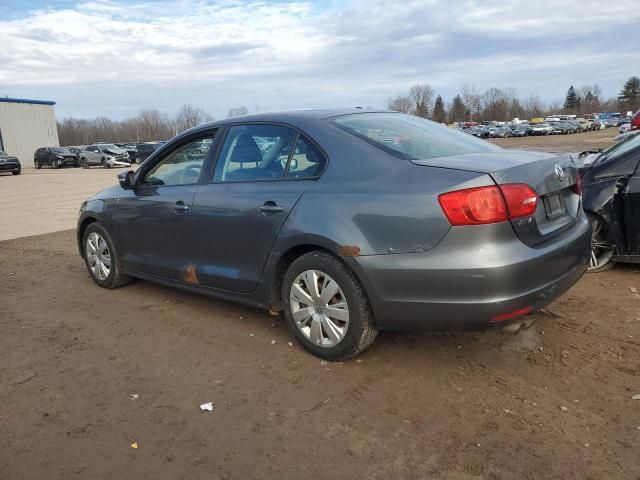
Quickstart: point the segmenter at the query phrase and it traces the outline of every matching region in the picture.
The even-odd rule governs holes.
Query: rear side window
[[[234,126],[229,129],[216,164],[214,175],[214,182],[244,182],[282,179],[292,150],[297,137],[297,132],[285,126],[252,124],[248,125]]]
[[[297,142],[286,174],[286,178],[310,178],[318,176],[322,171],[324,167],[324,157],[314,145],[304,137],[300,136]]]
[[[499,147],[464,133],[415,116],[393,113],[364,113],[335,117],[331,120],[338,126],[396,157],[408,160],[417,160],[473,153],[496,151]]]

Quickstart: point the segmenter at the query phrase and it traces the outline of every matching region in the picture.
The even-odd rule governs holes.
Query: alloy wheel
[[[86,241],[85,252],[88,264],[91,271],[96,278],[100,280],[105,280],[109,277],[111,270],[111,262],[112,262],[109,249],[106,241],[98,232],[91,232],[88,236]]]
[[[291,312],[295,323],[300,332],[314,345],[326,348],[335,347],[345,338],[349,325],[349,310],[346,298],[339,284],[327,274],[318,270],[306,270],[297,276],[291,285],[290,294]]]
[[[615,244],[610,240],[605,223],[599,218],[593,218],[591,221],[592,225],[591,248],[590,260],[588,270],[591,271],[598,271],[604,268],[610,262],[615,250]]]

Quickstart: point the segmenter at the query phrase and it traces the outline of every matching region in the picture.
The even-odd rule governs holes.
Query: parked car
[[[153,152],[162,146],[166,142],[147,142],[145,143],[137,144],[136,162],[141,163],[145,161]]]
[[[574,133],[573,130],[572,126],[571,126],[566,122],[552,122],[548,124],[552,127],[551,134],[565,134]]]
[[[627,123],[623,123],[619,126],[618,133],[621,134],[631,131],[631,123],[629,122]]]
[[[490,137],[490,127],[489,127],[485,125],[478,125],[471,128],[468,133],[469,133],[474,136],[483,139],[485,139]]]
[[[582,118],[578,118],[577,121],[580,125],[583,132],[585,131],[589,131],[593,130],[593,121],[589,119]]]
[[[121,172],[118,185],[106,189],[81,204],[77,230],[78,248],[95,283],[105,288],[118,287],[137,277],[283,313],[292,334],[309,352],[333,361],[357,355],[372,343],[378,330],[485,328],[542,308],[570,288],[587,269],[591,226],[581,206],[577,167],[572,155],[506,150],[424,119],[399,113],[352,109],[259,114],[205,124],[185,132],[164,145],[135,172]],[[190,156],[194,145],[210,145],[205,155]],[[261,151],[256,140],[268,140],[272,146]]]
[[[553,129],[549,124],[545,123],[541,123],[533,125],[532,124],[531,131],[530,135],[550,135]]]
[[[115,145],[122,149],[126,151],[129,156],[130,163],[134,163],[136,162],[137,154],[137,148],[136,144],[130,143],[117,143]]]
[[[21,165],[17,157],[8,155],[7,153],[0,149],[0,173],[9,172],[15,175],[19,175],[21,172]]]
[[[632,135],[599,154],[593,163],[583,168],[583,204],[592,225],[591,257],[588,271],[597,272],[611,268],[615,262],[625,262],[640,263],[640,179],[640,134]],[[594,152],[582,152],[581,156],[592,154]]]
[[[94,144],[86,147],[80,154],[80,165],[84,168],[88,168],[92,166],[102,166],[103,168],[120,167],[130,167],[131,165],[127,151],[120,148],[112,144]]]
[[[69,166],[78,167],[79,165],[77,156],[66,147],[44,147],[36,150],[34,154],[34,168],[39,169],[43,166],[49,166],[55,169],[60,167]]]
[[[531,126],[530,126],[526,124],[519,124],[521,125],[516,125],[514,129],[512,131],[513,136],[516,137],[523,137],[531,135],[532,130]]]

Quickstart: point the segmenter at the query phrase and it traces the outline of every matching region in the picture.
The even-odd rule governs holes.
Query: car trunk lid
[[[578,173],[578,162],[570,154],[554,155],[549,153],[512,150],[497,151],[412,161],[415,165],[441,167],[489,174],[497,184],[521,183],[529,185],[535,190],[539,198],[535,216],[511,220],[516,233],[525,244],[533,246],[547,240],[570,226],[578,215],[580,207],[580,196],[575,193],[573,186],[577,183]]]

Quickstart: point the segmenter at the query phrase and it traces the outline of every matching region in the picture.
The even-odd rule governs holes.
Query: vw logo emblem
[[[556,163],[555,166],[555,172],[559,180],[562,181],[565,179],[565,173],[560,164]]]

